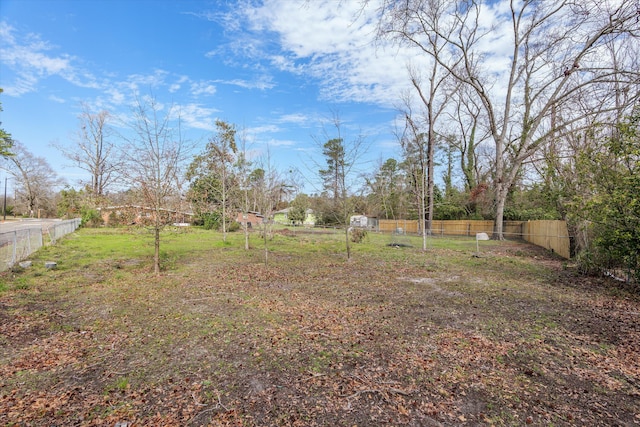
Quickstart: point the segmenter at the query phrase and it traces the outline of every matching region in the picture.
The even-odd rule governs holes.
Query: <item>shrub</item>
[[[119,225],[118,224],[118,217],[115,211],[111,211],[109,214],[108,219],[108,225],[113,226]]]
[[[594,256],[588,258],[605,270],[618,269],[626,272],[630,277],[634,275],[636,282],[640,281],[640,229],[637,222],[640,217],[640,202],[638,198],[640,189],[640,110],[637,110],[626,122],[619,123],[615,132],[598,151],[585,151],[579,161],[579,177],[592,195],[588,198],[582,196],[576,199],[576,204],[582,208],[577,215],[591,222],[590,232],[592,236],[591,248]]]
[[[366,238],[367,234],[367,230],[362,228],[351,228],[350,231],[350,238],[352,242],[356,243],[360,243]]]
[[[204,212],[199,214],[194,224],[197,225],[202,225],[204,229],[210,230],[219,228],[221,224],[221,220],[219,212]]]
[[[81,226],[88,227],[98,227],[103,225],[104,221],[100,214],[97,210],[93,209],[83,209],[81,213]]]

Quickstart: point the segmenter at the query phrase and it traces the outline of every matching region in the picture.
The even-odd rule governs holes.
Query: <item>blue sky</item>
[[[373,170],[380,160],[401,156],[393,131],[397,109],[408,83],[406,68],[412,54],[375,42],[375,7],[362,9],[359,1],[243,1],[45,0],[1,0],[0,5],[0,86],[4,89],[0,119],[3,128],[35,154],[46,158],[52,167],[73,186],[83,175],[50,144],[70,144],[79,126],[78,115],[84,102],[95,110],[105,109],[116,115],[129,112],[135,95],[153,95],[160,103],[171,104],[181,109],[188,138],[203,145],[214,130],[215,119],[222,119],[247,130],[249,150],[257,157],[269,152],[273,165],[282,172],[297,167],[310,176],[314,158],[322,162],[317,141],[326,140],[327,120],[337,111],[343,123],[342,135],[347,142],[364,134],[368,148],[362,158],[364,168]]]

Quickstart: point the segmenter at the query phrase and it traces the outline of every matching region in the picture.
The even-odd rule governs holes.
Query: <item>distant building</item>
[[[376,229],[378,225],[378,219],[375,217],[369,217],[365,215],[354,215],[350,217],[350,226],[353,227],[361,228]]]
[[[289,213],[292,208],[285,208],[285,209],[275,212],[273,216],[273,220],[275,223],[287,225],[294,225],[289,218]],[[307,209],[306,212],[305,219],[302,225],[309,226],[314,226],[316,222],[316,217],[314,211],[311,209]]]
[[[103,220],[105,225],[149,225],[155,222],[156,211],[154,208],[134,205],[123,205],[119,206],[110,206],[97,209]],[[192,223],[194,214],[189,212],[181,212],[176,210],[164,209],[159,209],[162,223],[167,224],[180,223],[185,224]]]
[[[237,222],[244,226],[247,224],[249,228],[251,228],[256,225],[262,224],[264,220],[264,216],[257,212],[251,211],[247,213],[242,212],[238,212],[236,219]]]

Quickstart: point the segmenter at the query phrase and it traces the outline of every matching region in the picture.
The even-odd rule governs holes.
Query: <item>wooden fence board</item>
[[[506,238],[519,238],[552,251],[565,258],[570,259],[570,239],[565,221],[541,220],[539,221],[504,221],[503,230]],[[464,220],[452,221],[434,220],[432,224],[432,234],[444,236],[474,236],[478,233],[486,233],[491,236],[493,232],[494,221]],[[406,233],[418,233],[418,220],[385,220],[381,219],[378,223],[378,231],[385,232],[396,232],[400,230]]]
[[[534,244],[545,248],[551,250],[561,256],[568,259],[571,257],[570,252],[570,239],[565,221],[542,220],[538,221],[528,221],[523,224],[523,238],[528,241]]]
[[[414,233],[418,232],[418,220],[378,220],[378,230],[382,232],[387,232],[394,233],[392,232]]]

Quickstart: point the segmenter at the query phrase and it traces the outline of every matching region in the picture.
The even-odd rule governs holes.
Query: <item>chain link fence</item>
[[[75,219],[67,220],[50,224],[48,228],[48,232],[51,243],[55,244],[57,240],[68,234],[74,232],[80,225],[81,221],[80,217]]]
[[[25,259],[40,248],[47,243],[55,244],[57,240],[68,234],[73,232],[80,226],[81,219],[73,219],[49,224],[48,229],[43,231],[42,227],[31,227],[8,232],[0,233],[0,271],[4,271],[9,269],[17,263]]]

